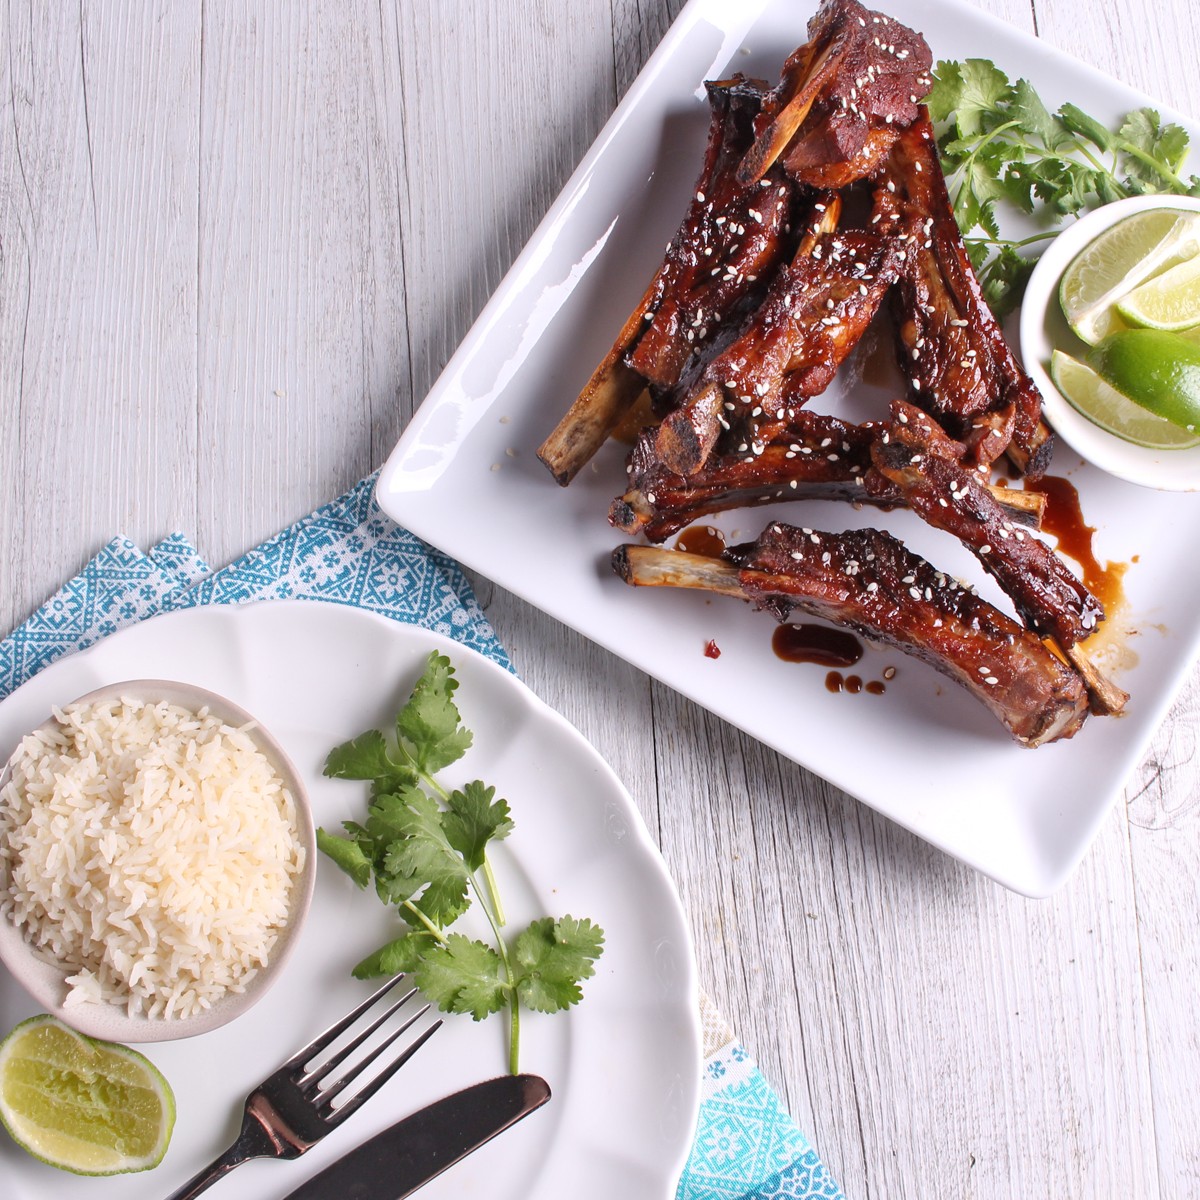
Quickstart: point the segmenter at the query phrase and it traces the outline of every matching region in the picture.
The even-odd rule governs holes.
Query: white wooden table
[[[146,544],[179,527],[219,564],[343,490],[382,461],[421,398],[679,7],[678,0],[428,0],[234,4],[181,0],[73,5],[47,0],[0,10],[0,619],[7,631],[120,530]],[[1192,680],[1077,875],[1050,901],[1026,901],[998,888],[483,580],[480,594],[527,682],[595,742],[630,788],[677,879],[697,935],[700,974],[851,1197],[1200,1196],[1198,882],[1200,676]],[[1199,43],[1191,1],[1110,0],[986,0],[982,7],[1185,111],[1200,115]]]

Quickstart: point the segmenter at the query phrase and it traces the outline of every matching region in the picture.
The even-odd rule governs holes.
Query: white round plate
[[[366,812],[366,784],[325,779],[320,772],[328,749],[368,729],[388,727],[433,649],[450,656],[460,682],[456,698],[475,745],[445,776],[452,785],[480,777],[511,802],[516,829],[490,856],[514,928],[542,915],[590,917],[606,930],[606,949],[577,1009],[553,1016],[522,1013],[520,1069],[544,1075],[553,1090],[552,1102],[424,1188],[422,1200],[485,1196],[492,1200],[610,1200],[611,1196],[672,1197],[694,1132],[700,1091],[700,1036],[692,946],[678,896],[630,798],[611,770],[582,736],[504,669],[445,637],[338,605],[284,601],[190,610],[155,618],[47,668],[0,705],[0,753],[6,760],[23,732],[42,721],[49,706],[122,678],[170,676],[219,692],[254,713],[270,728],[307,784],[314,821],[332,832]],[[165,1162],[151,1172],[108,1179],[77,1178],[43,1166],[0,1137],[3,1200],[160,1200],[234,1140],[245,1094],[281,1061],[372,989],[349,975],[353,964],[395,934],[396,922],[371,891],[361,891],[329,862],[321,861],[309,918],[275,988],[242,1018],[203,1036],[147,1048],[175,1091],[179,1117]],[[279,1199],[353,1146],[430,1101],[506,1070],[507,1024],[502,1016],[481,1023],[455,1016],[353,1120],[299,1160],[248,1162],[218,1185],[225,1200]],[[0,1032],[37,1011],[25,993],[0,969]],[[463,932],[483,936],[468,912]]]
[[[1158,450],[1134,445],[1099,427],[1074,408],[1056,388],[1049,374],[1050,359],[1057,348],[1079,358],[1088,348],[1069,328],[1058,299],[1058,282],[1076,256],[1109,227],[1133,214],[1155,208],[1200,211],[1200,200],[1171,195],[1137,197],[1103,206],[1078,220],[1055,239],[1041,257],[1030,278],[1022,303],[1020,319],[1021,361],[1043,395],[1045,419],[1082,457],[1115,477],[1157,490],[1192,491],[1200,490],[1200,447],[1176,450]]]

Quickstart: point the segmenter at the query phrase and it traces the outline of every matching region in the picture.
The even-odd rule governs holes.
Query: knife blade
[[[287,1195],[286,1200],[401,1200],[551,1099],[551,1091],[545,1080],[535,1075],[510,1075],[480,1082],[433,1103],[403,1119],[352,1150]]]

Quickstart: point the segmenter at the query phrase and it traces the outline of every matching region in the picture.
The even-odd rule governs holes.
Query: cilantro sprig
[[[507,837],[514,827],[507,801],[495,797],[495,789],[478,780],[447,790],[435,775],[465,755],[473,740],[452,697],[458,685],[449,659],[434,652],[397,718],[393,738],[373,729],[330,751],[323,771],[330,777],[369,782],[371,795],[365,822],[344,822],[345,837],[317,830],[317,846],[363,889],[373,882],[380,901],[396,908],[402,923],[401,933],[353,967],[356,978],[409,972],[422,992],[444,1012],[468,1014],[478,1021],[507,1007],[510,1013],[509,1070],[518,1073],[520,1007],[551,1014],[580,1002],[582,981],[592,976],[604,943],[603,930],[588,919],[540,917],[509,941],[502,932],[507,923],[487,853],[490,845]],[[492,932],[492,945],[448,930],[471,906],[477,900]]]
[[[989,303],[1001,316],[1018,303],[1037,256],[1029,249],[1055,236],[1063,218],[1090,207],[1137,195],[1162,192],[1200,197],[1200,178],[1181,174],[1190,139],[1182,127],[1164,122],[1153,108],[1141,108],[1129,113],[1114,131],[1069,102],[1051,113],[1028,80],[1013,81],[989,59],[938,62],[927,104],[939,132],[939,148],[958,224]],[[1004,202],[1027,214],[1038,214],[1047,228],[1018,241],[1001,237],[995,209]]]

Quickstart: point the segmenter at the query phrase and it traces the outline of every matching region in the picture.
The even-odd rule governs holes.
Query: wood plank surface
[[[404,0],[245,5],[185,0],[11,4],[0,10],[0,617],[7,631],[119,531],[145,544],[179,527],[217,564],[236,555],[377,467],[682,4],[677,0]],[[1002,890],[483,579],[478,591],[527,683],[593,741],[631,790],[676,879],[694,927],[702,984],[724,1010],[850,1197],[1188,1197],[1200,1195],[1200,1123],[1195,1119],[1200,902],[1200,676],[1193,676],[1077,874],[1051,900],[1029,901]],[[1191,115],[1200,117],[1200,44],[1190,0],[1081,6],[1076,0],[988,0],[978,6]]]

